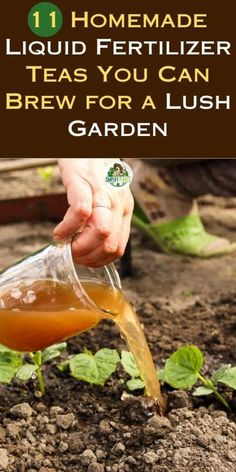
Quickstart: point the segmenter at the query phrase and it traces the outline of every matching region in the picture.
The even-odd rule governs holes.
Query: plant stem
[[[230,407],[228,403],[225,399],[217,390],[213,383],[207,379],[199,373],[198,372],[198,377],[201,381],[207,388],[211,389],[216,398],[224,405],[229,412],[231,411]]]
[[[43,396],[45,395],[45,385],[41,369],[41,367],[38,367],[37,371],[36,371],[38,379],[39,385],[40,390]]]
[[[36,353],[30,353],[30,356],[33,361],[33,362],[37,367],[36,373],[37,375],[40,390],[43,396],[45,395],[45,385],[41,369],[42,364],[42,360],[41,352],[39,351]]]

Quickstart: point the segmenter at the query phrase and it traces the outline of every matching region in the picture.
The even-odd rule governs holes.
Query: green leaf
[[[215,386],[218,383],[216,382],[220,382],[222,377],[230,370],[231,366],[231,364],[226,364],[221,367],[215,372],[211,378],[212,381]]]
[[[94,357],[96,362],[99,375],[99,378],[101,382],[101,385],[104,385],[106,381],[116,370],[117,365],[120,361],[120,357],[117,351],[106,348],[103,348],[96,353]]]
[[[86,353],[82,353],[75,356],[69,361],[70,369],[72,376],[78,380],[81,380],[89,383],[92,384],[100,385],[98,373],[98,371],[94,357]]]
[[[204,396],[209,395],[213,393],[213,392],[214,391],[209,388],[202,386],[197,388],[193,391],[193,396]]]
[[[193,294],[194,293],[188,290],[183,290],[180,294],[181,296],[186,297],[191,297]]]
[[[30,353],[30,355],[33,361],[36,365],[40,367],[42,364],[42,352],[40,351],[38,351],[34,353]]]
[[[236,367],[231,367],[233,368],[230,368],[223,373],[222,374],[218,380],[218,382],[222,383],[230,387],[235,390],[236,390]]]
[[[16,374],[16,378],[20,379],[18,380],[26,381],[32,378],[33,374],[36,372],[37,368],[37,366],[36,365],[25,363],[27,364],[25,364],[17,370]]]
[[[62,372],[67,371],[70,365],[70,361],[67,360],[67,361],[61,363],[56,367]]]
[[[41,167],[37,168],[37,173],[41,178],[47,182],[50,182],[52,179],[54,174],[54,170],[52,166],[48,166],[46,167]]]
[[[160,369],[158,370],[157,371],[157,375],[159,379],[160,380],[164,382],[165,382],[165,373],[164,369]]]
[[[62,343],[56,344],[49,347],[42,352],[42,362],[43,364],[59,356],[60,356],[61,352],[66,349],[67,345],[66,341]]]
[[[196,346],[192,345],[187,345],[177,350],[166,362],[164,370],[165,381],[170,385],[175,388],[179,389],[190,388],[195,384],[198,379],[198,374],[201,370],[204,361],[203,356],[201,352]]]
[[[1,351],[0,354],[0,382],[5,383],[10,383],[15,375],[18,369],[22,364],[22,355],[14,351],[10,351],[9,350],[5,351]]]
[[[74,356],[69,362],[71,373],[77,380],[81,380],[93,384],[103,386],[108,378],[115,372],[117,364],[120,360],[119,355],[116,350],[112,350],[105,348],[99,351],[94,355],[87,352]]]
[[[126,351],[122,351],[121,359],[121,363],[124,369],[131,377],[136,378],[141,377],[140,371],[135,359],[134,355],[130,352]]]
[[[132,391],[142,389],[146,386],[141,378],[133,378],[127,382],[127,386],[130,391]]]

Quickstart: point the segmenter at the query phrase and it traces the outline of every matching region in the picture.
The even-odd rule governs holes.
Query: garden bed
[[[158,417],[152,404],[148,405],[137,397],[127,398],[124,375],[121,369],[109,380],[104,388],[96,387],[77,381],[57,369],[56,362],[52,361],[44,370],[47,388],[46,397],[40,398],[36,383],[23,384],[15,381],[9,386],[0,385],[0,469],[9,472],[39,471],[44,472],[133,472],[236,472],[236,404],[231,391],[224,391],[231,403],[233,413],[227,414],[213,397],[193,399],[191,395],[183,392],[173,392],[171,388],[163,388],[168,401],[168,411],[165,419]],[[221,259],[201,261],[184,257],[171,257],[157,253],[149,244],[141,243],[140,236],[135,234],[133,240],[133,257],[135,277],[123,280],[127,296],[137,309],[156,363],[161,367],[168,356],[177,348],[187,343],[195,343],[205,354],[205,374],[210,373],[224,363],[236,364],[235,330],[236,294],[236,256],[232,255]],[[52,223],[34,224],[24,223],[0,227],[1,244],[0,253],[1,267],[50,242],[53,227]],[[103,347],[122,349],[124,345],[115,326],[107,321],[101,323],[98,327],[67,342],[69,354],[81,352],[86,347],[94,352]],[[221,226],[214,220],[214,224],[219,233],[234,236],[222,222]],[[214,201],[211,205],[211,214],[218,212]],[[204,205],[204,216],[208,219]]]
[[[58,167],[50,166],[45,168],[38,168],[17,170],[0,174],[0,225],[11,223],[26,221],[36,222],[43,221],[58,221],[63,217],[68,207],[66,196],[59,174]],[[49,178],[47,178],[47,169],[49,169]],[[44,177],[44,169],[46,169],[46,174]],[[42,176],[39,172],[43,169]]]

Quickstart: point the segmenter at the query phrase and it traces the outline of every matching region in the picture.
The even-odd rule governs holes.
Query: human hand
[[[122,256],[124,252],[129,236],[131,219],[133,210],[133,198],[130,189],[127,187],[118,191],[107,186],[104,181],[105,167],[109,159],[89,159],[78,158],[74,159],[59,159],[59,166],[63,183],[66,190],[69,207],[62,221],[55,229],[53,234],[55,240],[64,240],[72,237],[75,233],[79,232],[78,236],[74,238],[72,246],[73,257],[76,262],[85,266],[98,267],[105,265]]]

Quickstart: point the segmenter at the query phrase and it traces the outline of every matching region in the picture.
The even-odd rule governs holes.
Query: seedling
[[[59,356],[63,350],[67,347],[67,343],[59,343],[61,344],[56,344],[48,348],[43,351],[39,351],[35,353],[28,353],[33,363],[24,362],[23,358],[23,354],[10,350],[0,345],[0,382],[5,383],[10,383],[14,377],[22,381],[27,381],[37,376],[40,390],[43,396],[45,393],[45,385],[42,372],[42,366],[47,362]]]
[[[121,363],[125,371],[129,374],[131,378],[127,383],[127,388],[132,391],[145,388],[144,383],[140,376],[140,372],[133,354],[130,352],[122,351],[121,358],[118,352],[112,349],[106,348],[99,350],[94,356],[90,350],[85,349],[83,353],[75,355],[69,360],[64,362],[58,366],[59,370],[64,371],[69,370],[71,375],[78,380],[87,382],[91,385],[95,385],[104,386],[106,382],[116,370],[118,363]]]
[[[188,290],[184,290],[179,294],[182,296],[187,298],[188,297],[192,297],[193,296],[193,292],[192,292]]]
[[[190,389],[198,382],[202,383],[193,392],[193,396],[206,396],[212,394],[230,411],[230,407],[227,401],[218,389],[218,384],[223,384],[235,390],[236,390],[236,367],[232,367],[231,364],[224,365],[215,372],[211,377],[207,377],[202,374],[202,370],[204,363],[204,358],[202,352],[195,345],[187,345],[179,349],[168,358],[163,369],[158,371],[159,379],[176,389]],[[80,381],[84,381],[92,385],[104,386],[106,382],[116,370],[119,363],[121,363],[126,373],[132,378],[127,381],[127,386],[130,391],[145,389],[144,381],[141,376],[139,368],[133,355],[132,352],[122,351],[121,358],[117,351],[113,349],[103,348],[94,354],[86,348],[83,353],[78,354],[72,357],[58,366],[59,370],[64,371],[69,370],[71,376]],[[59,356],[63,350],[68,346],[65,342],[51,346],[43,351],[39,351],[35,353],[29,353],[32,363],[24,362],[23,354],[8,349],[0,345],[0,382],[5,383],[10,383],[14,377],[23,381],[27,381],[37,376],[41,393],[45,395],[45,385],[42,372],[42,366],[47,362]]]
[[[95,355],[89,350],[85,349],[83,353],[73,356],[70,360],[63,363],[58,367],[62,371],[69,369],[72,376],[78,380],[87,382],[91,385],[95,385],[104,386],[105,383],[116,370],[117,365],[120,361],[120,357],[117,351],[111,349],[105,348],[98,351]]]
[[[161,374],[162,379],[171,386],[177,389],[185,389],[192,388],[199,380],[203,385],[198,387],[192,392],[194,396],[204,396],[212,394],[230,411],[230,407],[227,401],[218,391],[218,384],[223,384],[230,387],[236,391],[236,367],[231,367],[231,364],[224,365],[219,369],[209,378],[204,376],[201,372],[204,364],[204,358],[202,353],[195,345],[187,345],[179,349],[174,353],[170,357],[166,362],[163,370]]]
[[[48,166],[44,167],[41,167],[37,168],[37,173],[44,181],[47,187],[50,188],[54,173],[54,170],[52,166]]]
[[[236,390],[236,367],[232,367],[231,364],[224,365],[215,372],[210,378],[206,377],[201,373],[204,363],[204,358],[202,352],[195,345],[187,345],[179,349],[168,358],[163,369],[158,371],[158,375],[160,379],[171,386],[176,389],[191,389],[199,380],[202,384],[193,391],[193,396],[206,396],[212,394],[230,411],[230,407],[227,401],[218,390],[218,384],[223,384]],[[144,388],[144,383],[140,375],[140,372],[132,353],[126,352],[122,352],[121,363],[127,373],[131,376],[131,380],[126,383],[129,390],[133,391]]]
[[[144,383],[141,377],[140,371],[133,354],[131,352],[123,351],[122,352],[121,359],[121,363],[126,373],[130,375],[131,379],[127,382],[127,386],[130,391],[136,391],[134,390],[144,389],[145,387]]]

